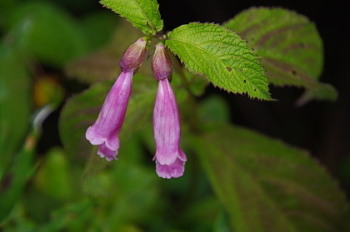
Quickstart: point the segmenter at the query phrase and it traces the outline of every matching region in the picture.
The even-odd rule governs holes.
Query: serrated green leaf
[[[106,96],[112,85],[111,81],[106,81],[92,86],[91,88],[80,94],[71,98],[66,104],[61,113],[59,124],[60,134],[61,139],[65,148],[68,153],[78,158],[83,157],[87,158],[92,152],[93,146],[86,140],[85,135],[86,129],[94,123],[97,117]],[[146,77],[136,74],[134,77],[134,81],[133,92],[129,102],[127,112],[120,135],[121,145],[122,147],[122,141],[143,125],[146,120],[150,118],[154,97],[155,97],[156,85],[151,77]]]
[[[347,207],[347,203],[344,195],[335,181],[326,171],[303,150],[291,147],[279,141],[271,139],[249,130],[237,127],[231,127],[222,124],[213,126],[213,130],[195,138],[192,148],[197,151],[216,193],[230,215],[232,224],[236,232],[268,232],[273,231],[296,232],[335,232],[342,231],[343,217]]]
[[[181,61],[185,64],[187,68],[196,73],[203,74],[216,86],[228,91],[241,94],[246,93],[251,97],[260,99],[271,100],[268,90],[267,78],[265,77],[263,69],[258,59],[242,39],[235,33],[227,29],[217,25],[207,23],[203,24],[199,23],[190,23],[179,27],[168,33],[168,38],[165,43],[168,48],[179,57]]]
[[[163,22],[160,15],[159,10],[158,4],[156,0],[101,0],[100,2],[101,4],[124,17],[136,27],[140,29],[144,33],[149,35],[153,35],[157,32],[163,30]]]
[[[330,85],[322,84],[317,81],[319,78],[323,68],[323,44],[315,24],[311,22],[304,16],[288,10],[280,8],[267,8],[261,7],[259,8],[252,8],[244,11],[225,23],[224,26],[238,33],[243,39],[247,40],[249,46],[255,49],[256,54],[260,56],[270,82],[275,85],[280,86],[289,85],[303,87],[312,92],[319,91],[317,94],[307,94],[312,96],[317,99],[324,99],[335,100],[337,97],[337,93]]]

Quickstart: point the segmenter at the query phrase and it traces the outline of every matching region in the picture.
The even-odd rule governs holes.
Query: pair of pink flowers
[[[155,79],[158,81],[158,88],[153,115],[153,124],[154,136],[156,144],[156,151],[154,159],[156,163],[156,171],[158,175],[163,178],[176,178],[183,175],[185,163],[187,159],[185,154],[180,147],[180,133],[181,135],[179,114],[175,97],[170,84],[168,78],[171,73],[171,62],[167,55],[163,43],[158,43],[152,61],[152,67]],[[86,138],[94,145],[98,145],[98,155],[109,161],[117,158],[119,146],[119,140],[118,135],[121,129],[124,119],[131,91],[133,74],[141,65],[144,59],[147,48],[147,41],[141,38],[129,47],[125,52],[120,63],[121,73],[107,96],[97,119],[95,123],[86,130]]]

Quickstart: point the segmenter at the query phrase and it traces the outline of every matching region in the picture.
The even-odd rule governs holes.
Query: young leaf
[[[267,79],[264,75],[264,71],[258,59],[242,39],[235,33],[223,27],[217,25],[206,23],[190,23],[179,27],[168,33],[166,42],[166,46],[179,57],[182,62],[186,65],[188,69],[194,72],[205,75],[214,85],[231,92],[241,94],[246,93],[251,97],[260,99],[271,100],[270,96],[268,92],[268,86]]]
[[[124,17],[136,27],[140,29],[144,33],[148,35],[153,35],[157,32],[163,30],[163,22],[160,15],[158,8],[158,4],[156,0],[101,0],[100,2],[101,4]]]
[[[192,145],[192,149],[196,150],[217,195],[230,214],[232,224],[237,232],[268,232],[273,231],[296,232],[309,232],[314,231],[321,232],[342,231],[342,221],[347,205],[344,195],[332,177],[315,161],[305,151],[288,146],[279,141],[265,137],[249,130],[237,127],[230,127],[226,125],[215,125],[215,130],[208,132],[202,136],[196,136]]]
[[[306,95],[310,98],[335,100],[337,97],[337,92],[332,86],[318,82],[323,66],[323,46],[322,41],[315,25],[305,17],[289,10],[278,8],[252,8],[242,12],[224,24],[224,26],[238,33],[243,39],[247,40],[249,46],[253,47],[258,55],[263,59],[261,61],[266,70],[266,74],[272,84],[279,86],[290,85],[302,87],[306,87]]]
[[[86,129],[94,123],[102,106],[104,99],[111,87],[111,82],[107,81],[94,85],[83,93],[73,97],[67,102],[61,113],[59,125],[60,132],[60,136],[64,146],[68,153],[77,157],[86,157],[92,152],[93,146],[86,140],[85,135]],[[133,92],[129,102],[127,112],[120,136],[121,142],[129,135],[142,126],[144,121],[150,118],[152,107],[156,89],[156,85],[150,85],[147,83],[139,83],[143,81],[145,82],[149,81],[153,82],[152,78],[144,77],[135,74],[134,82],[138,82],[138,85],[134,85]]]

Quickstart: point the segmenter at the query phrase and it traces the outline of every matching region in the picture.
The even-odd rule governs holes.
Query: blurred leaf
[[[217,218],[214,225],[213,232],[230,232],[231,230],[229,222],[229,218],[227,214],[228,213],[226,213],[222,211]]]
[[[64,153],[61,149],[56,148],[51,150],[46,156],[37,173],[35,179],[36,184],[43,192],[56,199],[60,199],[64,200],[72,196],[73,190],[73,180],[70,172],[70,168],[67,160]]]
[[[101,47],[105,45],[112,35],[115,28],[116,28],[118,17],[111,12],[107,12],[100,12],[92,13],[88,14],[85,18],[83,18],[80,24],[87,38],[89,43],[89,47],[93,50]]]
[[[94,83],[99,82],[105,80],[111,80],[115,79],[118,75],[120,71],[119,65],[119,61],[124,51],[134,42],[141,36],[140,32],[124,21],[119,21],[110,43],[104,48],[86,57],[81,58],[70,63],[66,68],[66,72],[69,77],[74,78],[82,82],[89,83]]]
[[[46,63],[59,67],[68,61],[83,55],[87,52],[88,49],[87,42],[81,29],[74,19],[64,11],[55,6],[48,3],[41,2],[39,3],[29,2],[31,3],[21,3],[13,14],[11,20],[11,26],[13,29],[8,37],[14,44],[34,58]]]
[[[91,154],[93,147],[85,138],[85,133],[87,128],[94,123],[102,106],[105,97],[112,86],[111,82],[108,81],[94,85],[83,93],[73,97],[66,103],[61,113],[59,125],[61,139],[65,148],[69,154],[78,158],[84,157],[86,158]],[[133,92],[129,102],[127,112],[120,135],[121,145],[126,138],[143,125],[146,120],[151,121],[150,117],[152,110],[153,101],[155,97],[156,84],[150,77],[146,77],[136,74],[134,78]]]
[[[198,114],[201,118],[202,120],[216,122],[229,122],[230,116],[229,108],[227,104],[223,98],[217,95],[212,95],[203,100],[200,105]]]
[[[6,168],[17,150],[21,147],[26,133],[29,128],[29,120],[31,107],[30,86],[30,78],[22,61],[13,50],[4,46],[4,44],[0,44],[0,154],[0,180],[3,176]]]
[[[302,150],[287,146],[281,142],[263,136],[245,129],[226,125],[215,125],[212,131],[196,137],[192,148],[196,150],[202,162],[216,193],[226,209],[230,214],[231,222],[235,230],[242,232],[286,231],[311,232],[319,232],[342,231],[342,225],[347,204],[344,195],[335,181],[318,163],[311,159],[308,153]]]
[[[183,213],[187,216],[185,217],[179,217],[178,221],[179,220],[185,220],[186,223],[192,226],[191,231],[201,231],[199,232],[207,231],[211,231],[214,223],[217,217],[222,209],[219,201],[215,198],[214,194],[209,197],[207,197],[198,199],[194,199],[187,207],[188,210]]]
[[[126,0],[101,0],[100,3],[106,7],[110,9],[121,16],[124,17],[136,27],[140,29],[143,33],[149,35],[153,35],[157,32],[163,30],[163,21],[158,10],[159,6],[156,0],[132,0],[134,1]]]
[[[17,203],[9,216],[6,220],[6,221],[2,222],[0,227],[3,231],[10,232],[34,232],[36,227],[34,221],[28,218],[27,214],[26,216],[25,208],[23,204],[19,203],[18,205]]]
[[[301,97],[297,100],[296,104],[300,106],[305,104],[311,100],[315,99],[320,100],[330,100],[334,101],[337,99],[338,95],[337,91],[332,85],[324,83],[318,83],[306,89]]]
[[[108,201],[104,202],[105,206],[108,205],[110,209],[106,215],[99,215],[99,219],[103,224],[104,231],[123,231],[119,228],[126,222],[136,222],[140,224],[149,225],[156,221],[155,216],[161,205],[160,199],[159,188],[157,185],[158,178],[154,169],[147,169],[141,165],[125,163],[121,160],[119,160],[114,167],[112,178],[112,189],[110,189]]]
[[[16,155],[14,160],[8,173],[1,178],[0,179],[0,222],[2,222],[8,215],[21,196],[24,189],[26,183],[29,179],[34,173],[35,168],[32,162],[33,156],[36,154],[34,149],[37,142],[37,135],[33,132],[27,136],[26,142],[23,147]]]
[[[126,225],[132,222],[136,225],[149,225],[155,222],[157,217],[155,214],[158,210],[161,200],[159,197],[159,189],[156,182],[160,179],[156,175],[153,167],[147,167],[143,165],[144,151],[137,137],[133,136],[121,146],[119,154],[120,159],[112,164],[109,168],[95,172],[90,171],[85,173],[84,177],[82,178],[85,192],[91,197],[95,197],[99,202],[99,207],[96,213],[95,224],[102,231],[124,231]],[[96,157],[100,159],[96,154],[92,154],[92,157]],[[151,156],[148,158],[151,160]]]
[[[62,231],[65,229],[69,231],[85,231],[88,227],[89,224],[93,218],[93,209],[94,204],[91,201],[84,199],[76,202],[69,205],[55,210],[52,215],[51,220],[49,220],[47,224],[40,227],[35,230],[41,232],[51,232]]]
[[[168,33],[168,38],[165,43],[170,50],[177,55],[189,70],[195,73],[202,74],[214,85],[227,91],[241,94],[246,93],[249,97],[268,100],[271,100],[268,90],[268,84],[261,64],[253,52],[239,36],[226,28],[214,24],[204,23],[190,23],[179,27]]]
[[[0,2],[0,16],[1,14],[0,21],[0,32],[3,27],[6,28],[6,26],[8,23],[8,17],[15,8],[18,3],[16,3],[20,0],[3,0],[1,1]]]
[[[280,86],[291,85],[306,88],[306,100],[317,99],[332,100],[336,100],[337,96],[337,91],[330,85],[317,82],[323,69],[323,46],[322,41],[315,25],[304,16],[288,10],[280,8],[267,8],[261,7],[259,8],[252,8],[244,11],[236,16],[225,24],[224,26],[238,33],[243,39],[247,40],[248,44],[256,50],[256,54],[260,56],[270,82],[275,85]]]

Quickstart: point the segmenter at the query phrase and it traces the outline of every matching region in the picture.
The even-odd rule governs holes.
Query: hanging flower
[[[180,133],[181,135],[179,114],[175,97],[170,84],[167,78],[171,72],[171,65],[169,57],[167,55],[163,44],[157,44],[152,65],[154,75],[158,82],[158,89],[153,115],[153,124],[154,136],[156,144],[156,153],[154,159],[156,162],[156,171],[158,175],[163,178],[176,178],[183,175],[185,163],[187,159],[185,154],[180,147]]]
[[[142,64],[146,51],[146,41],[141,38],[129,47],[125,52],[120,63],[121,71],[122,71],[107,96],[97,119],[95,123],[86,130],[86,138],[92,145],[98,145],[98,155],[99,155],[109,161],[117,158],[119,146],[119,140],[118,136],[124,120],[125,115],[131,92],[133,73]]]

